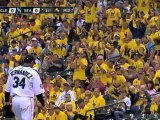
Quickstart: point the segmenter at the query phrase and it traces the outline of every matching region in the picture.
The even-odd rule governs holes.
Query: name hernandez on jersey
[[[34,95],[38,95],[39,94],[44,93],[44,90],[41,85],[42,85],[42,82],[38,73],[33,68],[27,67],[19,66],[15,68],[10,72],[10,73],[8,77],[7,83],[6,86],[6,91],[11,93],[11,96],[15,96],[30,97],[34,97]]]
[[[30,79],[34,76],[27,71],[21,70],[15,70],[10,73],[12,75],[10,76],[17,75],[23,75],[27,77],[29,79]]]

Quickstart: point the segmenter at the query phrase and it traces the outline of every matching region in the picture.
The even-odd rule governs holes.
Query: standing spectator
[[[132,33],[133,39],[140,39],[145,36],[144,35],[146,29],[146,25],[140,20],[136,21],[136,27],[137,25],[136,29],[133,25],[133,21],[134,20],[130,21],[129,26],[130,30]]]

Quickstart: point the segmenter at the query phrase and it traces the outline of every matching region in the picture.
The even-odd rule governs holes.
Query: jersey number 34
[[[13,89],[14,88],[16,88],[21,86],[22,88],[23,90],[25,86],[25,78],[24,76],[21,80],[19,77],[15,76],[14,79]]]

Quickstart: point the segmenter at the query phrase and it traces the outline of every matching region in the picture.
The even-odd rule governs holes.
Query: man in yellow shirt
[[[75,114],[74,119],[77,120],[78,118],[84,120],[85,119],[89,120],[93,120],[94,119],[94,115],[91,111],[87,112],[90,108],[85,104],[84,99],[80,98],[81,99],[78,99],[76,103],[77,103],[78,107],[76,111],[74,112]]]
[[[52,120],[68,120],[68,118],[66,114],[62,111],[61,111],[59,107],[55,106],[54,109],[54,113],[52,117]]]
[[[104,58],[103,55],[98,55],[97,60],[96,59],[93,63],[92,69],[91,67],[90,71],[93,75],[93,77],[100,76],[101,78],[102,83],[105,85],[107,85],[107,81],[108,83],[107,78],[106,72],[107,70],[107,66],[104,62]]]
[[[105,100],[101,94],[98,88],[95,88],[94,91],[94,96],[90,99],[90,103],[94,106],[93,107],[97,108],[98,107],[102,107],[106,105]]]
[[[42,48],[39,46],[39,42],[38,42],[37,38],[32,38],[31,41],[32,42],[32,46],[29,50],[29,54],[34,53],[38,54],[36,55],[39,56],[40,56],[42,52]]]
[[[121,13],[119,9],[115,7],[115,3],[112,3],[111,8],[107,9],[106,11],[107,23],[106,21],[107,26],[119,25],[119,21],[121,17]]]
[[[40,26],[38,24],[37,26],[34,19],[30,19],[30,30],[33,32],[37,32],[40,28]]]
[[[114,71],[113,70],[111,74],[112,78],[112,83],[110,87],[109,86],[108,94],[114,98],[117,99],[120,94],[120,91],[126,89],[127,84],[125,83],[127,83],[125,77],[121,75],[116,75],[118,74]]]

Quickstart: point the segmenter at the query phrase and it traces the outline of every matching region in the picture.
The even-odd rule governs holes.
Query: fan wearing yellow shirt
[[[151,0],[138,0],[137,3],[138,3],[137,6],[139,12],[144,12],[144,14],[147,14],[148,13],[150,8],[150,4]]]
[[[85,105],[84,99],[80,98],[81,99],[78,99],[76,103],[77,103],[78,107],[76,111],[74,112],[75,116],[74,119],[83,120],[85,119],[90,120],[94,120],[94,115],[93,111],[86,112],[90,109],[86,104]]]
[[[126,82],[127,84],[125,77],[121,75],[116,75],[118,74],[114,71],[112,71],[111,74],[112,79],[112,83],[110,87],[109,86],[108,94],[114,98],[117,99],[120,93],[118,92],[121,90],[126,89],[127,85]]]
[[[29,23],[30,21],[30,26],[29,27],[32,32],[35,32],[39,30],[40,28],[40,26],[38,24],[37,26],[34,19],[30,19]]]
[[[115,5],[116,4],[112,3],[111,8],[107,9],[106,12],[107,21],[106,24],[108,26],[112,26],[116,24],[117,25],[119,25],[119,22],[121,17],[121,13],[119,9],[115,7]]]
[[[60,103],[60,108],[65,109],[66,108],[66,104],[69,103],[72,105],[72,108],[74,112],[76,110],[76,106],[75,101],[71,101],[71,97],[70,94],[65,94],[65,100]]]
[[[55,106],[54,109],[54,114],[52,116],[52,120],[68,120],[68,116],[62,111],[61,111],[59,107]]]
[[[139,53],[135,53],[134,56],[133,66],[136,68],[136,72],[137,71],[144,68],[144,64],[140,58],[141,55]]]
[[[57,54],[59,58],[62,58],[63,54],[64,54],[62,50],[63,50],[64,47],[62,46],[63,44],[62,45],[63,41],[59,39],[58,39],[56,35],[54,35],[51,39],[51,51],[55,54]]]
[[[128,60],[123,57],[122,56],[120,62],[121,60],[121,66],[120,67],[126,70],[126,68],[127,70],[130,65],[128,64]]]
[[[129,63],[133,60],[130,60],[130,58],[133,51],[134,53],[137,49],[137,45],[136,41],[132,39],[132,34],[128,34],[127,36],[123,41],[121,46],[120,51],[123,57],[127,59]]]
[[[64,87],[64,85],[63,87],[64,83],[68,82],[63,78],[62,77],[61,75],[58,75],[54,78],[56,79],[51,80],[51,81],[61,87],[60,88],[62,91]]]
[[[59,86],[55,83],[51,81],[50,85],[51,83],[51,88],[49,94],[49,102],[56,102],[59,97],[60,93],[61,93],[60,88],[60,86]]]
[[[75,60],[74,61],[71,65],[71,68],[74,69],[73,80],[80,80],[80,82],[84,82],[82,83],[86,82],[86,77],[85,70],[87,67],[88,63],[86,58],[84,54],[82,53],[77,53],[76,57],[75,55]]]
[[[3,88],[4,87],[0,86],[0,109],[2,109],[4,104],[4,95]]]
[[[103,54],[102,46],[102,42],[100,40],[100,36],[97,34],[96,34],[92,36],[93,40],[89,42],[89,46],[88,47],[90,54],[90,56],[93,56],[93,54],[100,55],[98,54]],[[94,52],[93,53],[93,51],[94,51]]]
[[[94,107],[90,101],[91,99],[89,97],[85,96],[84,99],[85,104],[89,109],[93,109]]]
[[[85,18],[84,16],[86,25],[86,30],[89,31],[91,27],[92,21],[93,23],[95,18],[96,20],[96,15],[97,7],[94,3],[93,5],[90,1],[87,1],[87,3],[85,7],[84,6],[85,15],[84,13]]]
[[[37,106],[35,106],[35,110],[34,114],[35,112],[34,119],[35,120],[45,120],[45,115],[44,114],[39,111],[41,111],[39,107]]]
[[[25,35],[31,36],[31,33],[28,32],[32,31],[28,28],[28,23],[26,22],[22,22],[21,24],[21,28],[19,29],[19,33],[22,34],[28,33]]]
[[[144,81],[143,78],[145,76],[145,72],[144,74],[143,70],[139,70],[137,73],[137,78],[133,80],[133,86],[134,86],[138,89],[141,87],[139,86],[146,84],[147,81]]]
[[[94,108],[101,107],[106,105],[105,100],[101,94],[98,88],[95,88],[94,90],[94,94],[92,98],[90,100],[91,105],[92,104]]]
[[[10,40],[11,39],[19,35],[20,33],[19,34],[19,29],[18,29],[16,24],[12,24],[9,31],[6,33],[6,38]],[[8,43],[9,45],[9,40]]]
[[[69,120],[72,120],[74,117],[74,112],[73,107],[71,103],[66,103],[65,112],[68,117]]]
[[[154,95],[152,102],[151,101],[150,111],[153,115],[154,114],[158,113],[159,109],[158,104],[159,106],[159,96],[157,94],[155,97]]]
[[[29,54],[34,53],[36,53],[38,57],[40,56],[42,52],[42,48],[38,45],[38,41],[37,38],[33,38],[31,39],[32,45],[32,46],[29,50]]]
[[[90,71],[93,75],[93,77],[98,76],[102,77],[101,78],[102,83],[105,85],[107,85],[107,75],[106,77],[107,66],[104,62],[104,60],[103,55],[98,55],[97,60],[93,62],[93,66],[92,67],[90,70]]]

